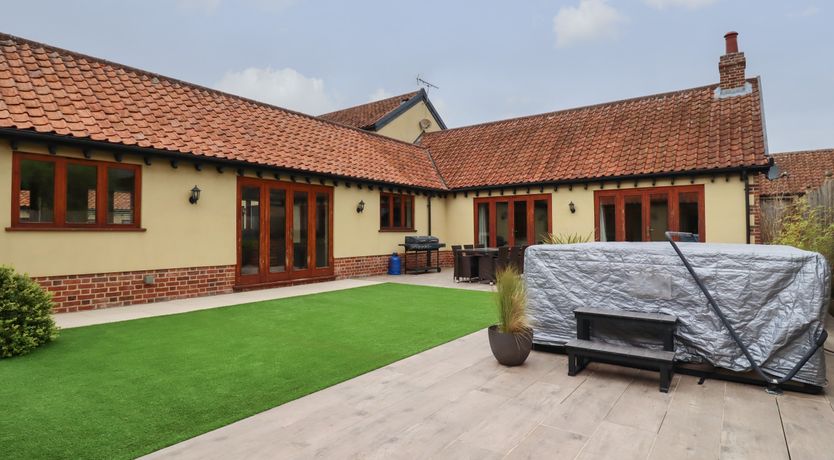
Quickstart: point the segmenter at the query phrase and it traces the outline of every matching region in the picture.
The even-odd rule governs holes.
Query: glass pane
[[[624,196],[625,208],[625,241],[643,241],[642,234],[642,196]]]
[[[135,172],[131,169],[108,168],[108,199],[107,222],[111,224],[132,224],[134,221],[134,198]]]
[[[699,194],[696,192],[679,193],[679,231],[697,234],[699,233]]]
[[[516,246],[520,246],[529,244],[527,233],[528,226],[527,225],[527,201],[514,201],[514,224],[513,233],[515,238],[514,243]]]
[[[259,187],[243,187],[241,193],[241,205],[240,209],[241,215],[241,275],[249,275],[259,273],[260,239],[260,191]]]
[[[413,197],[407,196],[405,199],[405,227],[409,229],[414,228],[413,221]]]
[[[97,168],[96,166],[69,163],[67,166],[67,172],[66,197],[67,201],[66,218],[66,223],[88,223],[92,224],[96,222],[96,202]]]
[[[279,189],[270,189],[269,194],[269,269],[270,273],[277,273],[286,271],[286,191]]]
[[[53,222],[54,216],[54,206],[55,192],[54,188],[55,176],[55,163],[24,159],[20,163],[19,221],[29,223]]]
[[[316,193],[315,237],[315,256],[317,268],[327,267],[329,264],[329,196],[325,193]]]
[[[537,243],[541,243],[548,233],[548,205],[546,200],[536,200],[534,203],[534,236]]]
[[[403,228],[401,203],[402,197],[398,195],[393,195],[393,207],[392,211],[393,215],[393,226],[397,228]]]
[[[293,202],[293,231],[292,235],[293,247],[293,269],[306,269],[308,266],[307,260],[308,252],[308,192],[295,192]]]
[[[599,236],[599,241],[605,242],[608,241],[616,241],[615,206],[615,198],[612,196],[605,196],[599,198]]]
[[[387,195],[381,195],[380,200],[380,228],[390,228],[390,223],[389,218],[390,214],[389,203],[390,205],[389,196]]]
[[[650,197],[650,241],[665,241],[665,232],[669,229],[668,224],[668,204],[667,195],[654,195]]]
[[[478,239],[477,243],[486,247],[490,245],[489,230],[489,203],[478,203]]]
[[[495,207],[496,211],[496,242],[497,246],[505,246],[509,244],[509,219],[508,212],[509,208],[507,202],[497,202]]]

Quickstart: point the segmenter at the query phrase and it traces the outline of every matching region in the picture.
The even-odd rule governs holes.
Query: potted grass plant
[[[496,273],[496,291],[495,296],[499,323],[489,327],[488,333],[491,350],[498,362],[506,366],[517,366],[523,364],[532,349],[532,341],[533,333],[530,321],[526,311],[527,296],[523,280],[517,269],[510,266]]]

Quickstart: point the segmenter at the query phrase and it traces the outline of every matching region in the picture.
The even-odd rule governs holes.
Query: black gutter
[[[427,199],[428,224],[428,235],[431,236],[432,234],[432,227],[431,206],[431,197],[430,195]]]
[[[746,239],[746,244],[750,244],[751,242],[750,210],[749,189],[749,177],[746,170],[742,174],[744,182],[745,204],[745,217]]]
[[[616,182],[619,181],[628,181],[650,179],[678,178],[680,177],[693,178],[697,176],[710,175],[743,173],[747,171],[758,172],[764,172],[770,167],[766,165],[760,166],[745,166],[729,168],[694,170],[687,171],[643,174],[599,177],[593,178],[582,178],[566,180],[544,181],[503,184],[497,185],[450,188],[447,192],[464,192],[498,190],[510,188],[518,188],[551,187],[553,186]]]
[[[116,151],[146,157],[152,155],[177,160],[225,165],[230,167],[260,169],[290,175],[325,177],[341,181],[371,184],[380,187],[398,188],[428,193],[444,194],[458,192],[498,190],[510,188],[519,188],[585,184],[648,179],[660,179],[672,177],[694,177],[700,175],[740,173],[747,171],[763,172],[768,169],[769,165],[735,167],[731,168],[696,170],[689,171],[585,178],[566,180],[530,182],[442,189],[407,185],[390,182],[302,170],[283,168],[236,160],[136,146],[65,136],[49,133],[42,133],[12,128],[0,128],[0,136],[15,140],[25,140],[50,144],[61,144],[104,151]]]
[[[246,168],[264,170],[280,173],[287,175],[325,177],[344,182],[351,182],[371,184],[380,188],[385,187],[396,188],[431,193],[447,193],[447,189],[414,186],[376,180],[359,178],[319,172],[277,167],[239,160],[229,159],[136,146],[59,135],[11,128],[0,128],[0,137],[6,137],[13,141],[19,140],[52,144],[64,144],[72,147],[94,149],[102,151],[113,151],[145,157],[153,156],[176,160],[222,165],[234,168]]]

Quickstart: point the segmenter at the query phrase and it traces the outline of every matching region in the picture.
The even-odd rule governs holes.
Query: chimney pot
[[[738,33],[734,31],[730,31],[724,35],[725,40],[726,44],[726,54],[739,53],[737,39]]]

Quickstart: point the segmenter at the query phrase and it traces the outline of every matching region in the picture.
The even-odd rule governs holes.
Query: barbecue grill
[[[425,273],[433,270],[441,272],[440,264],[439,249],[445,247],[445,243],[440,243],[438,238],[433,236],[405,236],[405,243],[398,245],[404,247],[404,261],[405,273],[414,274]],[[425,253],[425,265],[409,268],[408,261],[409,253],[418,257],[421,253]],[[434,266],[432,264],[432,252],[436,253],[436,262]]]

